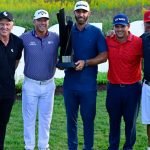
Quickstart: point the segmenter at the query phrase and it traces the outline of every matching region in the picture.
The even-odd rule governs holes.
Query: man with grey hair
[[[35,133],[36,115],[38,110],[38,150],[49,150],[49,131],[52,117],[54,98],[55,86],[54,79],[55,67],[57,59],[57,55],[59,44],[59,37],[56,33],[48,32],[49,19],[49,15],[47,11],[40,9],[35,12],[33,19],[34,28],[33,30],[23,34],[21,37],[23,39],[25,64],[24,73],[25,77],[22,90],[22,107],[24,127],[24,132],[25,150],[33,150],[35,147]]]
[[[5,137],[6,129],[9,119],[12,108],[15,98],[15,83],[14,76],[16,67],[17,68],[19,61],[21,57],[23,46],[22,40],[20,39],[15,35],[11,33],[11,31],[13,27],[13,20],[14,20],[12,15],[10,12],[4,11],[5,12],[0,12],[0,150],[4,150],[4,141]]]

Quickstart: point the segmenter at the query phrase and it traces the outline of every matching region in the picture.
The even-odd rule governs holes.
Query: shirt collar
[[[87,23],[84,27],[82,31],[87,29],[89,27],[89,23]],[[75,22],[73,29],[74,27],[74,29],[79,31]]]
[[[41,38],[37,36],[35,29],[33,30],[32,31],[32,35],[36,37]],[[44,37],[47,37],[49,34],[49,32],[47,31]]]

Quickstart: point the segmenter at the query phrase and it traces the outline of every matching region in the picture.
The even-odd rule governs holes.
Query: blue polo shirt
[[[78,30],[75,24],[74,27],[73,25],[71,37],[72,39],[72,45],[74,52],[74,62],[78,61],[79,60],[87,60],[96,57],[99,53],[104,52],[108,49],[107,48],[106,42],[104,36],[100,30],[96,27],[92,25],[88,24],[87,24],[83,30],[81,31]],[[96,90],[97,86],[97,84],[96,82],[98,69],[97,65],[93,66],[89,66],[85,67],[82,71],[75,71],[75,69],[68,69],[65,71],[64,86],[65,89],[78,90]]]
[[[142,37],[143,46],[143,50],[144,64],[144,79],[148,80],[149,82],[150,80],[150,33],[146,32],[148,33],[144,33],[141,37]]]
[[[46,36],[42,38],[37,37],[34,30],[32,31],[31,31],[24,33],[21,37],[23,41],[24,47],[24,60],[25,62],[24,75],[32,79],[41,81],[46,80],[47,80],[53,77],[55,72],[56,67],[58,49],[59,45],[59,37],[56,33],[50,32],[48,32]]]

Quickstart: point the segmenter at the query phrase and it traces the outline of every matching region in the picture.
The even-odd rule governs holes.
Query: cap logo
[[[7,12],[3,12],[4,17],[5,16],[8,16]]]
[[[78,7],[82,6],[87,7],[87,5],[81,4],[77,4],[76,7]]]
[[[127,19],[123,18],[116,18],[115,21],[125,21]]]
[[[39,11],[38,14],[45,15],[43,14],[48,14],[44,11]]]

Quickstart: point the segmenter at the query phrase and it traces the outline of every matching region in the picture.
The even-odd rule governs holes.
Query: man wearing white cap
[[[90,9],[88,3],[84,1],[78,1],[75,5],[74,9],[74,13],[76,22],[72,29],[71,37],[72,41],[72,45],[74,52],[74,61],[76,65],[76,69],[68,69],[65,71],[64,86],[64,98],[66,110],[67,118],[67,122],[68,144],[68,150],[78,150],[77,125],[77,121],[78,111],[80,107],[81,118],[82,116],[83,125],[84,141],[83,150],[93,150],[94,136],[94,122],[96,111],[96,100],[97,90],[96,85],[97,69],[97,65],[106,61],[107,59],[107,51],[106,53],[107,48],[105,39],[101,31],[97,28],[89,24],[88,23],[88,18],[90,14]]]
[[[35,133],[36,115],[38,110],[38,150],[49,150],[49,131],[52,117],[54,98],[55,85],[53,76],[55,72],[55,66],[57,59],[57,55],[59,44],[59,37],[56,33],[48,32],[49,19],[49,15],[47,11],[41,9],[36,11],[33,18],[34,30],[25,33],[20,37],[23,39],[25,64],[24,73],[25,77],[22,90],[22,107],[24,127],[24,132],[25,150],[33,150],[35,147]]]

